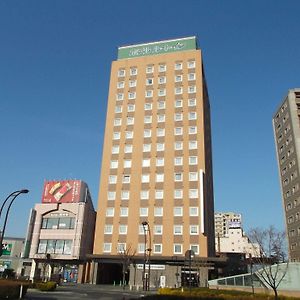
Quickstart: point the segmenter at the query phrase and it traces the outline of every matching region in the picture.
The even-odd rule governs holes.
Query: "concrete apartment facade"
[[[215,220],[215,237],[223,237],[228,236],[229,230],[229,228],[237,227],[241,227],[242,222],[242,218],[241,214],[236,213],[232,212],[217,212],[214,214]]]
[[[300,154],[300,128],[299,124],[300,110],[300,89],[290,89],[287,95],[273,117],[273,125],[275,140],[277,158],[280,177],[280,181],[282,197],[282,201],[285,215],[286,232],[288,243],[289,260],[293,262],[300,262],[300,192],[299,188],[300,182],[300,168],[299,164]]]
[[[118,269],[115,263],[121,259],[123,252],[131,253],[135,263],[131,265],[129,280],[131,285],[140,285],[145,276],[145,259],[149,263],[150,285],[165,285],[174,286],[181,275],[179,267],[174,265],[174,261],[184,263],[187,250],[193,250],[195,256],[207,259],[215,255],[214,236],[214,211],[210,111],[209,101],[203,66],[201,50],[197,46],[195,36],[180,39],[128,46],[118,48],[118,59],[112,62],[108,100],[100,185],[94,247],[93,262],[94,283],[105,283],[104,275]],[[107,282],[115,281],[117,277],[111,277]]]
[[[55,276],[67,281],[82,282],[89,281],[89,271],[86,262],[86,255],[92,253],[95,222],[96,215],[88,188],[87,184],[79,180],[65,180],[61,181],[46,181],[44,187],[42,199],[42,203],[36,204],[30,215],[25,251],[28,255],[32,260],[31,279],[49,278]]]

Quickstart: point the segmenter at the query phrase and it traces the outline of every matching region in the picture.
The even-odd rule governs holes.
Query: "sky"
[[[197,36],[199,46],[202,50],[211,106],[215,205],[215,211],[233,211],[242,214],[244,230],[272,225],[284,230],[284,223],[272,125],[272,117],[289,89],[299,87],[300,53],[299,1],[293,0],[280,1],[276,0],[226,1],[197,0],[177,1],[173,0],[131,1],[58,0],[32,1],[0,0],[0,196],[1,202],[13,191],[25,188],[30,190],[29,194],[19,196],[12,206],[6,230],[6,236],[25,237],[30,209],[40,202],[44,180],[81,179],[89,185],[95,208],[97,203],[111,61],[116,60],[118,46],[191,36]]]

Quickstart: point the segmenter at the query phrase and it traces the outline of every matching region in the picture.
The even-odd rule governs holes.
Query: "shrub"
[[[53,291],[55,290],[57,285],[56,282],[50,281],[48,282],[44,282],[36,283],[36,288],[40,290],[41,291]]]
[[[23,286],[23,291],[22,296],[24,297],[27,291],[29,284],[28,282],[17,281],[9,280],[2,279],[1,281],[0,279],[0,299],[18,299],[20,294],[20,288],[22,284]]]
[[[202,300],[206,299],[213,300],[262,300],[274,299],[274,295],[258,294],[252,295],[252,293],[247,292],[243,291],[231,290],[217,290],[205,288],[192,288],[191,290],[187,289],[169,288],[162,288],[158,290],[158,295],[148,298],[147,296],[143,299],[152,300],[156,299],[167,300],[171,299],[186,300],[184,299],[191,300]],[[292,298],[281,296],[278,298],[281,300],[291,300],[291,299],[295,300],[298,298]]]

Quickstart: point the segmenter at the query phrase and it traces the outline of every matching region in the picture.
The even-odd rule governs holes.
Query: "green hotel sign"
[[[186,38],[174,40],[165,41],[146,44],[142,44],[138,45],[122,47],[118,48],[118,59],[125,59],[153,55],[165,54],[166,53],[183,51],[190,50],[196,50],[196,37],[192,37],[190,38]]]

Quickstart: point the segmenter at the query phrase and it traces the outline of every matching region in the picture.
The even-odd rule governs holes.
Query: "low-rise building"
[[[31,260],[23,258],[24,243],[25,239],[24,238],[8,237],[4,237],[3,242],[2,251],[2,255],[0,261],[0,274],[5,274],[10,275],[14,274],[17,277],[29,277],[31,265]]]
[[[89,190],[87,184],[79,180],[66,180],[62,181],[45,181],[42,199],[42,203],[36,204],[31,213],[26,242],[26,248],[24,252],[29,253],[29,258],[33,258],[31,273],[31,279],[55,277],[66,281],[85,282],[89,275],[86,271],[86,255],[92,253],[95,221],[96,214],[93,205]]]
[[[258,244],[254,243],[252,243],[249,239],[244,233],[241,227],[236,227],[232,228],[229,228],[228,233],[228,235],[223,237],[216,237],[216,251],[219,253],[244,253],[246,258],[259,256],[260,252],[260,248]]]

